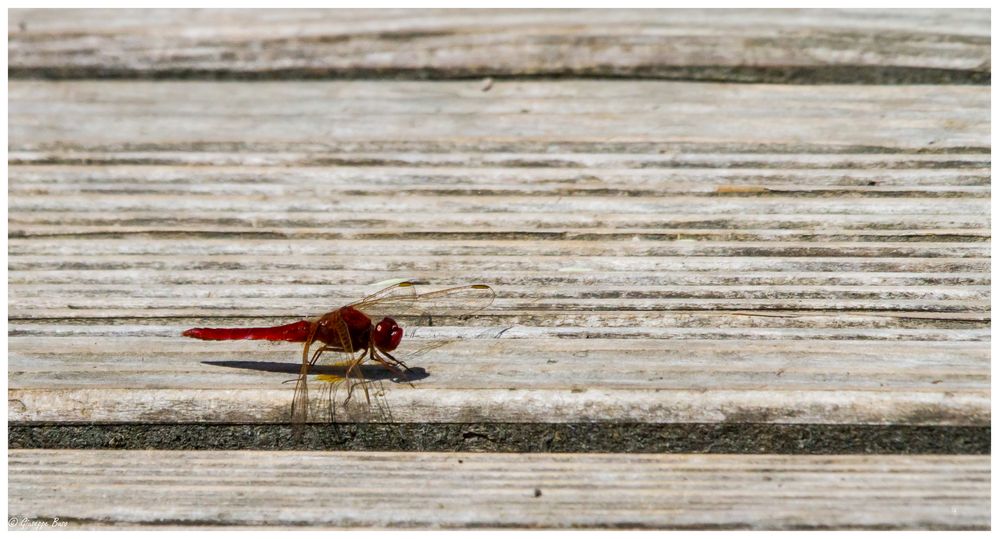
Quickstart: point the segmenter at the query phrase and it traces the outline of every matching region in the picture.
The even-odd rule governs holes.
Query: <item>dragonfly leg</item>
[[[393,358],[394,362],[390,362],[385,358],[381,357],[379,354],[388,354],[383,351],[379,353],[372,351],[372,358],[396,376],[403,376],[406,374],[396,366],[402,364]],[[408,367],[401,365],[408,371],[409,371]]]
[[[382,355],[383,353],[389,360],[393,361],[395,365],[400,366],[407,372],[411,372],[411,370],[405,363],[391,355],[390,353],[382,351]]]
[[[345,379],[348,385],[348,395],[344,402],[345,404],[350,401],[355,385],[361,384],[365,394],[366,401],[370,404],[370,395],[362,373],[360,371],[360,365],[364,355],[360,358],[352,362],[348,367],[345,373]],[[357,382],[351,382],[350,378],[352,371],[357,379],[361,380]]]
[[[317,361],[323,352],[339,350],[338,348],[332,347],[327,345],[323,345],[322,347],[316,350],[312,357],[310,361],[310,367],[314,366]]]
[[[315,351],[309,363],[310,367],[310,368],[314,366],[316,362],[322,353],[327,348],[324,346]]]
[[[396,376],[400,378],[405,379],[408,373],[413,372],[401,361],[400,361],[387,352],[381,351],[380,354],[384,354],[388,359],[381,357],[372,348],[372,358],[376,360],[388,370]],[[405,370],[405,372],[399,370],[396,365],[402,366]],[[410,387],[415,387],[410,381],[409,383]],[[389,358],[394,364],[389,362]]]
[[[369,350],[365,349],[360,356],[351,358],[348,362],[344,375],[344,381],[347,385],[347,395],[343,403],[348,404],[352,397],[354,387],[358,382],[351,381],[351,376],[358,378],[363,379],[360,369],[360,365],[367,356]],[[331,351],[336,352],[341,352],[344,350],[340,347],[325,344],[315,351],[309,361],[310,368],[314,366],[323,353]],[[370,403],[370,399],[366,386],[365,391],[366,400]],[[332,406],[332,387],[330,390],[330,398],[329,400]],[[332,416],[332,407],[331,408],[331,418]],[[337,365],[342,365],[342,362]]]
[[[310,362],[310,367],[315,365],[316,362],[323,352],[332,351],[341,351],[341,348],[325,345],[324,346],[316,350]],[[364,359],[367,354],[367,350],[365,350],[360,357],[356,358],[355,361],[360,361]]]

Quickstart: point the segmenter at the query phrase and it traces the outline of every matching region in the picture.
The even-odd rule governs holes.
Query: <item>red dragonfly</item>
[[[407,281],[390,286],[361,300],[339,308],[311,320],[303,320],[280,326],[261,328],[194,328],[184,331],[182,335],[203,340],[241,340],[245,339],[304,343],[301,366],[292,403],[291,421],[296,425],[307,422],[309,409],[308,374],[322,357],[322,363],[344,368],[343,380],[348,381],[348,401],[355,385],[349,383],[351,377],[359,380],[370,403],[360,366],[367,360],[375,361],[396,376],[404,377],[410,370],[406,364],[391,354],[400,344],[403,337],[403,329],[392,316],[403,316],[432,321],[433,316],[470,314],[488,307],[496,295],[488,285],[478,284],[451,288],[419,294],[413,283]],[[311,351],[313,345],[319,346]]]

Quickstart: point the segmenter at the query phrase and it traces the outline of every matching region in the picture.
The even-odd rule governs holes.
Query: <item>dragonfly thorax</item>
[[[366,349],[371,344],[382,351],[391,351],[398,347],[403,335],[403,330],[394,319],[386,317],[376,324],[366,315],[353,307],[347,306],[323,316],[319,321],[315,339],[338,348],[343,345],[343,337],[349,336],[351,352],[355,352]]]

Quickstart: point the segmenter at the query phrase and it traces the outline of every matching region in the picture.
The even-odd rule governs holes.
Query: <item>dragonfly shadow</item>
[[[300,372],[301,364],[272,362],[250,361],[203,361],[202,363],[208,365],[296,375]],[[367,380],[413,381],[429,377],[429,373],[424,369],[419,367],[411,368],[403,380],[380,365],[360,365],[361,375]],[[314,374],[336,375],[343,376],[346,370],[344,366],[326,365],[317,365],[310,368],[309,373]]]

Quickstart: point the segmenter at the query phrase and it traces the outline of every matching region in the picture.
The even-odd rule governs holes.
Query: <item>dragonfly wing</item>
[[[363,360],[363,355],[359,356],[352,342],[347,324],[340,318],[338,310],[325,320],[328,328],[335,337],[335,342],[316,342],[314,332],[303,349],[303,363],[292,404],[292,423],[302,424],[308,421],[309,408],[308,385],[308,375],[317,375],[315,379],[328,385],[321,387],[321,395],[325,401],[331,417],[333,417],[333,397],[336,387],[347,381],[348,391],[352,385],[351,378],[361,378],[360,364]]]
[[[309,357],[310,348],[314,341],[316,332],[318,327],[317,323],[312,323],[303,347],[303,359],[296,385],[292,403],[291,418],[293,426],[293,436],[297,439],[301,437],[301,426],[308,421],[308,389],[307,378],[310,366]]]
[[[402,300],[412,299],[417,295],[415,284],[405,281],[387,287],[376,292],[360,300],[349,305],[355,307],[362,305],[370,305],[382,301],[386,301],[394,298]]]
[[[300,374],[296,384],[292,405],[291,419],[292,424],[296,426],[296,431],[300,429],[298,426],[304,425],[308,419],[308,399],[307,374]]]
[[[369,296],[351,306],[365,313],[375,322],[384,317],[411,316],[426,320],[436,316],[459,316],[475,313],[489,306],[495,298],[495,293],[489,285],[478,284],[456,287],[423,293],[418,293],[413,283],[400,283]]]

